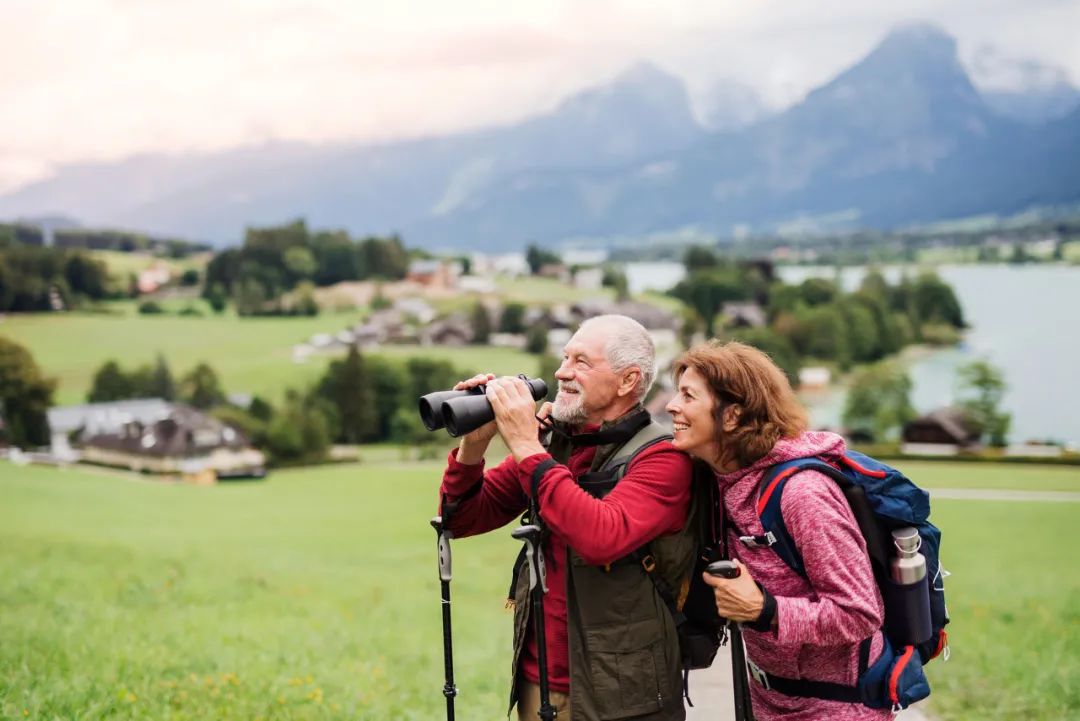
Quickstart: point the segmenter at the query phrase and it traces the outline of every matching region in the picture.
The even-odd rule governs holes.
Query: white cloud
[[[609,77],[636,59],[651,58],[686,78],[692,92],[701,92],[718,77],[731,77],[756,87],[774,106],[789,104],[863,55],[897,22],[917,17],[939,23],[958,36],[967,55],[990,43],[1010,56],[1031,56],[1044,63],[1064,66],[1076,82],[1080,77],[1080,47],[1071,36],[1080,25],[1080,2],[1007,0],[911,1],[900,5],[838,0],[815,3],[728,0],[667,2],[506,2],[490,0],[296,3],[286,0],[194,1],[73,0],[45,3],[15,1],[0,3],[0,95],[5,109],[0,115],[0,187],[36,177],[51,165],[78,160],[115,158],[142,151],[176,152],[215,149],[274,138],[317,141],[409,137],[507,121],[551,107],[566,94]]]

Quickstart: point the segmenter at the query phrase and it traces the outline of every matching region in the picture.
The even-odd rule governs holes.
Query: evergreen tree
[[[506,304],[503,309],[501,314],[498,328],[500,332],[507,333],[521,333],[525,332],[524,320],[526,312],[526,308],[523,304],[511,302]]]
[[[0,416],[3,422],[3,431],[8,442],[21,448],[31,448],[48,444],[50,439],[47,411],[52,404],[56,381],[44,377],[30,353],[20,345],[0,336]]]
[[[182,398],[196,408],[207,409],[223,401],[224,395],[217,375],[213,368],[203,361],[193,369],[181,380]]]
[[[530,269],[530,275],[537,275],[539,271],[544,265],[557,264],[561,262],[559,256],[536,245],[530,244],[527,249],[526,254],[526,261]]]
[[[688,273],[705,269],[712,269],[720,266],[720,260],[711,248],[703,246],[692,246],[686,250],[684,257],[684,265]]]
[[[492,326],[490,315],[482,302],[477,302],[473,308],[471,318],[473,333],[472,343],[478,345],[483,345],[489,342]]]
[[[353,444],[379,439],[379,421],[371,379],[366,371],[364,359],[355,345],[352,345],[344,359],[331,363],[319,386],[319,394],[334,406],[339,426],[337,440]]]
[[[133,380],[129,375],[125,374],[116,361],[110,359],[96,372],[92,382],[92,386],[87,396],[87,401],[91,403],[116,401],[135,397],[137,393]]]
[[[175,400],[176,394],[176,390],[174,381],[171,372],[163,355],[159,353],[157,357],[156,364],[152,371],[150,379],[149,391],[148,396],[159,398],[169,401]]]

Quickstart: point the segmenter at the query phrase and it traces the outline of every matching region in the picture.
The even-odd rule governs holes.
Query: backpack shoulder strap
[[[630,464],[639,453],[658,443],[672,439],[673,435],[669,432],[655,420],[650,420],[650,422],[641,428],[616,451],[601,467],[600,471],[616,470],[616,480],[620,479],[625,473]]]
[[[844,487],[851,484],[840,469],[816,457],[794,459],[772,466],[763,477],[758,487],[756,510],[764,532],[764,536],[740,536],[740,542],[749,547],[770,547],[794,571],[805,578],[806,574],[804,562],[784,522],[781,504],[783,491],[788,481],[797,473],[804,470],[815,470],[832,478]]]

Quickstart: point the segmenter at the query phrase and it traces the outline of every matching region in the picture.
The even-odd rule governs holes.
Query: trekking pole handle
[[[436,516],[429,521],[431,525],[435,530],[438,537],[438,565],[440,580],[447,582],[451,581],[452,575],[452,564],[450,546],[449,540],[453,537],[452,532],[443,526],[443,520],[441,516]]]
[[[523,541],[526,545],[526,558],[529,568],[530,575],[529,586],[530,591],[534,590],[539,583],[542,591],[545,595],[548,591],[546,583],[546,569],[543,555],[540,545],[541,531],[540,527],[534,524],[527,524],[514,529],[511,534],[513,538]]]
[[[727,579],[731,579],[738,578],[741,574],[740,568],[733,561],[727,560],[722,560],[709,563],[705,570],[711,575],[715,577],[721,577]]]

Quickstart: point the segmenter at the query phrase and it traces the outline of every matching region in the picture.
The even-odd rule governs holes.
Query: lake
[[[1080,446],[1080,377],[1080,266],[1036,265],[954,265],[935,268],[957,293],[970,329],[959,347],[918,355],[908,360],[914,388],[911,402],[922,413],[953,402],[957,367],[981,357],[1002,369],[1009,386],[1002,405],[1014,415],[1009,437],[1013,442],[1031,439],[1056,439]],[[628,263],[627,274],[631,291],[669,288],[680,280],[684,271],[679,263]],[[843,402],[842,390],[809,401],[815,425],[837,427]],[[785,281],[797,283],[808,277],[836,277],[833,267],[780,267],[779,274]],[[856,288],[867,270],[861,266],[842,269],[841,282],[847,290]],[[903,270],[897,266],[882,269],[889,281],[895,283]]]

